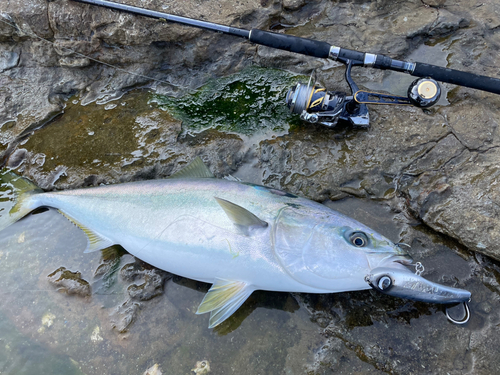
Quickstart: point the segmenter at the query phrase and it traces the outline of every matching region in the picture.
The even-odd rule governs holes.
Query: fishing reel
[[[331,127],[335,126],[339,120],[347,121],[356,127],[369,128],[369,113],[367,104],[412,105],[421,108],[427,108],[437,103],[441,95],[441,88],[436,80],[429,78],[421,78],[416,80],[408,87],[408,97],[396,96],[360,90],[351,77],[352,62],[348,62],[345,76],[351,90],[351,95],[341,92],[329,91],[313,82],[311,86],[312,75],[307,85],[299,83],[288,91],[286,98],[286,104],[292,113],[299,114],[301,119],[311,123],[317,123]]]

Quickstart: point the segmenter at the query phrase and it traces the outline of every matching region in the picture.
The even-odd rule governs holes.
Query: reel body
[[[429,78],[421,78],[414,81],[408,88],[408,97],[403,97],[360,90],[351,77],[351,69],[353,65],[359,65],[347,60],[346,78],[351,90],[351,95],[342,92],[328,91],[316,83],[308,84],[299,83],[288,91],[286,98],[286,104],[292,113],[299,114],[302,120],[312,123],[317,123],[331,127],[335,126],[339,120],[348,121],[352,126],[366,128],[370,126],[367,104],[413,105],[422,108],[427,108],[437,103],[441,95],[441,88],[436,80]]]

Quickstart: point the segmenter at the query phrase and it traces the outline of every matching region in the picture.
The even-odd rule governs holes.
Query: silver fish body
[[[369,289],[371,285],[364,279],[374,268],[405,269],[403,265],[411,263],[411,258],[398,246],[366,226],[319,203],[278,190],[261,186],[214,178],[199,158],[191,166],[169,179],[128,183],[67,191],[40,193],[21,184],[25,192],[6,218],[1,218],[0,228],[12,223],[36,208],[44,206],[56,208],[87,235],[88,245],[86,252],[97,251],[118,243],[137,257],[161,269],[189,278],[213,284],[196,313],[211,312],[210,328],[228,318],[248,297],[254,290],[319,293],[328,293]]]
[[[33,195],[30,200],[31,210],[41,206],[54,207],[82,226],[91,229],[112,244],[119,244],[135,256],[157,267],[188,278],[211,283],[217,278],[243,281],[264,290],[307,292],[336,292],[369,288],[364,278],[368,271],[404,254],[389,241],[360,223],[315,202],[272,189],[225,180],[188,178],[148,181]],[[269,225],[261,227],[239,228],[221,207],[216,198],[222,199],[244,208]],[[359,248],[349,243],[348,237],[351,232],[364,232],[369,238],[369,245]]]

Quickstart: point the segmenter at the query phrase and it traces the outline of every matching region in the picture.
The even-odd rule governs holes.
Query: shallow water
[[[422,347],[442,330],[460,337],[478,334],[487,327],[495,327],[500,321],[498,309],[500,268],[488,260],[478,260],[446,239],[417,226],[409,226],[400,214],[394,214],[384,203],[351,199],[326,203],[330,206],[361,221],[395,241],[410,239],[414,258],[423,262],[426,268],[424,277],[450,285],[457,279],[473,293],[471,321],[464,326],[454,326],[446,321],[443,307],[400,300],[368,291],[322,295],[292,295],[287,293],[257,292],[228,320],[214,330],[207,329],[208,316],[193,314],[210,286],[179,277],[167,278],[163,293],[149,300],[132,302],[126,292],[130,285],[141,285],[142,279],[125,280],[122,269],[133,263],[139,268],[145,266],[123,251],[83,254],[86,239],[79,230],[54,210],[28,216],[0,233],[0,317],[1,337],[0,372],[8,374],[32,373],[37,365],[54,374],[107,374],[142,373],[157,362],[166,374],[190,374],[198,361],[207,360],[214,374],[286,374],[323,373],[329,368],[351,372],[354,368],[363,373],[381,370],[366,351],[363,341],[370,342],[372,336],[381,347],[405,348],[401,341],[418,331]],[[48,275],[61,267],[81,273],[81,278],[89,282],[92,288],[91,296],[69,295],[49,282]],[[114,327],[125,306],[137,305],[137,313],[122,334]],[[338,330],[335,335],[346,341],[340,351],[343,361],[338,364],[328,351],[331,330]],[[470,353],[456,353],[459,368],[470,369]],[[103,274],[95,271],[110,260],[116,263]],[[484,263],[475,278],[471,278],[471,269],[479,266],[479,262]],[[11,203],[4,195],[2,205],[6,210]],[[325,313],[336,315],[333,320],[323,318]],[[433,331],[432,337],[421,337]],[[429,360],[423,360],[422,365],[428,365]]]
[[[116,274],[113,285],[104,287],[99,277],[93,277],[102,260],[99,253],[83,254],[85,239],[78,229],[55,211],[51,210],[40,214],[30,216],[2,232],[0,238],[1,257],[0,262],[1,281],[0,326],[11,327],[3,331],[2,345],[12,348],[8,358],[0,359],[0,368],[3,373],[14,374],[28,372],[34,359],[41,356],[57,359],[48,373],[69,373],[67,368],[76,364],[86,374],[108,374],[141,373],[157,362],[167,373],[180,374],[189,373],[197,361],[208,360],[214,373],[233,373],[232,368],[243,367],[242,373],[254,373],[252,369],[265,373],[277,373],[286,366],[287,355],[295,346],[318,347],[322,341],[317,326],[310,322],[308,315],[288,293],[256,293],[237,314],[215,330],[208,330],[208,316],[193,314],[207,289],[207,285],[176,277],[165,282],[165,293],[148,301],[140,302],[139,313],[124,334],[112,329],[114,310],[128,299],[126,290],[129,285]],[[70,296],[50,284],[47,275],[61,267],[78,272],[93,286],[91,297]],[[311,363],[313,352],[302,351],[295,354],[292,361]],[[132,257],[124,254],[120,268],[135,261]],[[16,350],[20,342],[30,343],[30,350]]]

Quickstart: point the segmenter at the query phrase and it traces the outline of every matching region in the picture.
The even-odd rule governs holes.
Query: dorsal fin
[[[249,211],[242,207],[224,199],[214,197],[218,203],[222,208],[231,221],[247,235],[249,234],[250,229],[260,229],[268,227],[268,223],[260,219],[255,215]]]
[[[91,229],[85,226],[64,212],[60,210],[57,211],[60,213],[76,226],[82,230],[87,238],[87,247],[83,253],[88,253],[97,251],[102,250],[111,246],[115,244],[115,243],[104,237],[100,235]]]
[[[222,177],[226,180],[236,182],[242,182],[242,180],[240,178],[232,176],[231,174],[227,174],[229,175]]]
[[[171,178],[213,178],[215,177],[208,168],[203,162],[200,157],[196,157],[192,162],[185,167],[168,177]]]
[[[221,323],[234,313],[245,301],[255,289],[254,287],[244,282],[231,280],[216,279],[212,286],[205,296],[196,313],[197,314],[202,314],[211,311],[209,328],[212,328]]]

